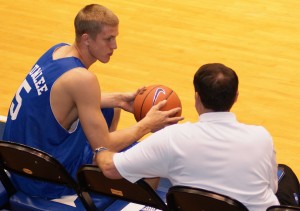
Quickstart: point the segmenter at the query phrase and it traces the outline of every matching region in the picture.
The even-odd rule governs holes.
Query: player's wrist
[[[102,152],[103,151],[105,151],[109,149],[105,147],[97,147],[99,148],[95,148],[94,153],[94,157],[98,154]]]
[[[138,132],[138,134],[140,134],[138,138],[137,136],[135,140],[137,140],[144,136],[145,135],[151,132],[153,128],[152,127],[150,121],[149,122],[147,117],[145,118],[144,118],[138,122],[137,121],[136,125]]]

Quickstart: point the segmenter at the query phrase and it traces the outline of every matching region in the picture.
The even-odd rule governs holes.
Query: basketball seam
[[[172,90],[168,96],[167,95],[166,100],[168,100],[168,99],[174,91]]]
[[[146,100],[148,96],[151,92],[152,90],[161,85],[157,85],[153,87],[147,94],[144,98],[141,106],[140,111],[139,119],[141,120],[142,116],[142,112],[145,100]]]

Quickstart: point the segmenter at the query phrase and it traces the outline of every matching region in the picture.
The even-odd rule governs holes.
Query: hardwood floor
[[[300,28],[299,24],[300,16],[300,0],[276,0],[270,1],[248,0],[188,0],[184,1],[170,0],[134,0],[128,1],[104,0],[100,2],[115,12],[120,17],[120,34],[118,40],[118,48],[109,64],[96,64],[89,68],[97,74],[103,91],[132,91],[144,85],[163,84],[173,88],[182,100],[184,121],[197,121],[198,117],[194,107],[194,93],[192,83],[193,76],[199,66],[205,63],[219,62],[231,67],[238,73],[240,81],[240,92],[238,101],[232,110],[242,122],[262,125],[267,128],[273,137],[277,155],[278,163],[284,163],[292,167],[300,179],[300,130],[299,126],[300,118],[300,85],[298,81],[300,74]],[[28,1],[24,0],[6,1],[0,0],[0,78],[1,82],[0,95],[0,115],[6,116],[12,98],[19,85],[33,64],[43,52],[51,46],[59,42],[72,43],[74,39],[73,22],[76,12],[91,1],[59,0]],[[122,113],[119,129],[132,125],[135,121],[132,115]]]

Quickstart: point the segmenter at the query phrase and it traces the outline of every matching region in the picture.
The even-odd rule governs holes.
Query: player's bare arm
[[[137,92],[125,92],[123,93],[101,93],[101,107],[104,108],[120,108],[124,110],[132,113],[133,111],[133,105],[132,107]]]
[[[149,113],[144,119],[133,126],[125,129],[109,133],[105,120],[100,110],[101,104],[101,93],[99,84],[96,76],[91,72],[83,68],[79,68],[70,71],[62,76],[57,82],[57,92],[54,88],[53,99],[53,110],[56,117],[63,126],[64,124],[66,129],[78,118],[79,118],[84,131],[93,149],[102,146],[104,146],[113,150],[118,151],[126,147],[135,141],[139,140],[143,136],[151,131],[157,130],[165,126],[182,120],[182,117],[169,117],[179,111],[175,109],[168,111],[159,111],[159,108],[163,106],[164,102],[161,103],[152,108]],[[64,87],[59,87],[59,80],[64,81]],[[67,115],[61,115],[66,111],[67,111]],[[60,94],[59,91],[64,90]]]
[[[139,92],[145,88],[143,87],[140,88],[136,90],[138,91],[133,92],[129,92],[113,93],[101,93],[101,104],[102,108],[106,108],[117,107],[129,112],[133,113],[133,106],[134,100],[136,96]]]

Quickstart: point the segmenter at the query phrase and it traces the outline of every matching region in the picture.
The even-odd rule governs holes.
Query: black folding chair
[[[76,181],[72,178],[62,165],[54,158],[50,155],[40,150],[31,147],[16,143],[4,141],[0,141],[0,178],[9,196],[9,197],[15,194],[17,191],[6,172],[6,171],[29,177],[29,178],[41,180],[67,186],[73,189],[77,194],[80,199],[86,210],[97,210],[96,207],[88,193],[81,191],[79,186]],[[48,200],[49,203],[55,203],[52,201]],[[47,206],[45,203],[45,207],[50,207],[52,206]],[[39,210],[36,207],[35,210]],[[41,210],[45,210],[43,207]],[[28,206],[31,207],[30,203]]]
[[[105,195],[130,202],[132,202],[151,207],[162,210],[167,210],[167,207],[163,200],[161,199],[148,183],[147,183],[142,179],[136,182],[137,183],[132,183],[125,179],[110,179],[105,176],[101,170],[97,166],[93,165],[83,165],[79,170],[77,174],[78,181],[80,186],[83,191],[91,192]]]
[[[167,196],[167,203],[169,210],[174,211],[196,211],[200,210],[211,211],[221,210],[232,211],[246,211],[248,210],[242,203],[237,200],[227,196],[203,189],[184,186],[174,186],[169,189]]]
[[[266,210],[269,211],[300,211],[300,207],[285,205],[275,205],[270,207]]]

